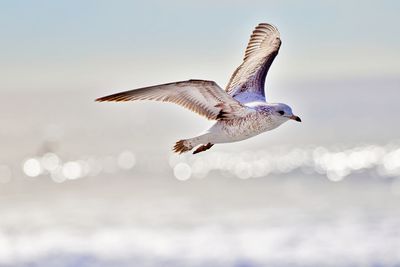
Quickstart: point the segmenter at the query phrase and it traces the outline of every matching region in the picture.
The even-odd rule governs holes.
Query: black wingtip
[[[108,98],[109,97],[99,97],[101,98],[97,98],[96,97],[95,102],[104,102],[109,101]]]

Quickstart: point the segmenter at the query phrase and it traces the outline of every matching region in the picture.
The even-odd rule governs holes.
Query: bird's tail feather
[[[178,140],[173,148],[173,151],[176,153],[181,154],[189,151],[193,149],[194,145],[189,141],[191,140]]]

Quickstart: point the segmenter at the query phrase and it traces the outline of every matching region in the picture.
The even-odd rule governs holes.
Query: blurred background
[[[147,266],[279,267],[360,266],[388,267],[400,265],[400,75],[400,5],[398,1],[201,1],[40,1],[2,1],[0,11],[0,52],[0,266]],[[178,106],[158,103],[94,103],[95,98],[127,89],[192,78],[214,80],[223,88],[241,61],[251,31],[260,22],[268,22],[278,26],[284,43],[267,77],[267,96],[269,101],[288,103],[303,120],[302,124],[290,122],[273,131],[239,143],[214,146],[210,151],[197,155],[173,155],[171,149],[175,141],[196,135],[212,123]]]

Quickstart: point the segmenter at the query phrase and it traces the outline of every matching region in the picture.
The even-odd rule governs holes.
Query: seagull
[[[267,73],[279,51],[281,44],[280,34],[276,27],[267,23],[259,23],[251,34],[241,65],[234,71],[224,91],[215,81],[193,79],[141,88],[118,93],[96,99],[97,102],[113,101],[117,102],[143,100],[151,100],[176,103],[215,122],[206,132],[194,137],[177,141],[172,151],[180,154],[196,148],[192,154],[196,154],[208,150],[215,144],[236,142],[247,139],[276,128],[288,120],[301,121],[299,117],[293,114],[291,107],[282,103],[270,103],[266,101],[264,86]]]

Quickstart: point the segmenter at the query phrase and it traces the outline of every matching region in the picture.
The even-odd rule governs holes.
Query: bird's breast
[[[274,120],[273,116],[260,112],[257,112],[250,114],[245,117],[241,118],[237,118],[230,120],[221,121],[221,130],[227,135],[232,138],[237,139],[245,139],[259,134],[263,132],[271,130],[279,126],[281,124]]]

